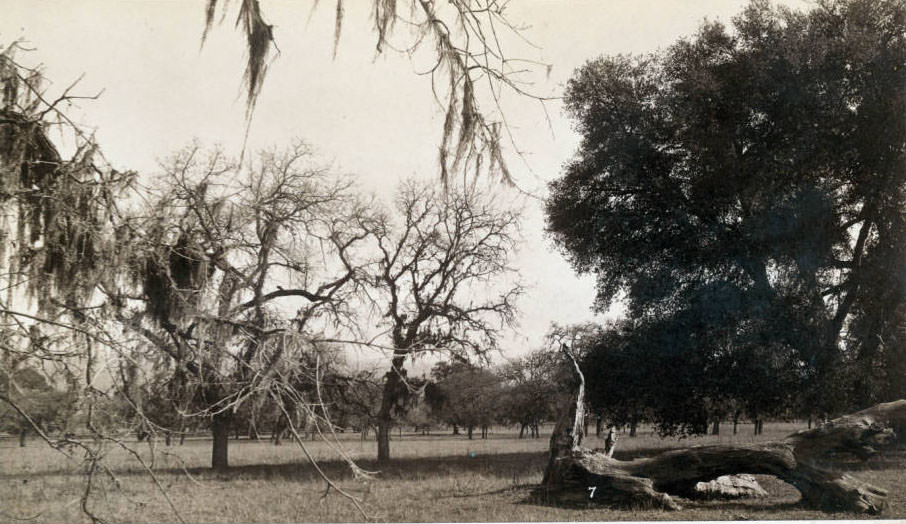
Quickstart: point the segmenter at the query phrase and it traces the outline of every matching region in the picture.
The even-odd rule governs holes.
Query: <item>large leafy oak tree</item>
[[[903,339],[906,275],[906,48],[903,3],[895,1],[828,0],[802,13],[755,1],[733,20],[732,30],[718,23],[706,23],[695,36],[682,40],[661,53],[642,57],[616,56],[593,59],[578,69],[566,88],[566,107],[583,139],[580,148],[551,189],[547,206],[548,230],[577,270],[596,274],[600,309],[623,296],[631,322],[649,358],[696,360],[699,364],[679,368],[676,380],[689,382],[685,397],[696,403],[728,388],[728,381],[708,381],[702,372],[738,374],[770,384],[792,368],[791,388],[804,388],[809,409],[821,412],[903,396],[902,379],[895,376],[906,350]],[[738,393],[764,405],[777,399],[755,399],[756,386]]]

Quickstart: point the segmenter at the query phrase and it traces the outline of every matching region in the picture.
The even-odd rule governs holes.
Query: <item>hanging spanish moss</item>
[[[505,12],[506,3],[486,3],[474,0],[452,0],[444,3],[422,0],[372,0],[370,13],[376,38],[375,50],[378,55],[389,49],[411,56],[424,46],[433,54],[434,64],[425,74],[431,77],[431,89],[445,117],[440,136],[438,163],[441,180],[446,185],[455,171],[478,176],[483,170],[509,184],[513,182],[504,153],[506,139],[520,156],[500,106],[501,94],[506,91],[544,103],[551,98],[529,93],[528,88],[531,82],[522,76],[543,70],[549,73],[550,67],[534,61],[507,57],[500,45],[500,36],[509,32],[522,39],[521,31],[509,21]],[[277,50],[273,26],[265,21],[259,0],[242,0],[239,5],[236,23],[245,38],[247,55],[244,76],[247,109],[246,116],[250,119],[265,78],[271,49]],[[219,10],[223,19],[228,12],[229,1],[208,0],[205,6],[205,24],[202,34],[203,45]],[[343,0],[336,0],[332,56],[336,57],[346,12]],[[409,41],[401,46],[391,43],[391,37],[397,36],[396,26],[407,27]],[[515,62],[521,63],[523,68],[513,68]]]
[[[39,309],[46,310],[61,304],[51,297],[66,297],[66,302],[81,303],[88,299],[100,275],[99,260],[116,260],[113,246],[102,238],[107,228],[112,195],[132,178],[97,168],[94,163],[95,145],[77,136],[77,147],[71,158],[64,160],[47,135],[48,118],[52,108],[35,103],[43,99],[40,71],[23,68],[12,59],[13,45],[0,54],[0,76],[3,82],[3,106],[0,110],[0,202],[3,206],[4,238],[0,264],[9,274],[9,295],[20,291],[37,300]],[[12,247],[14,252],[6,253],[6,246]]]

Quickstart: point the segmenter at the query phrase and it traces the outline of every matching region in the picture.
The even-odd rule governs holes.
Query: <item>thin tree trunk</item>
[[[26,445],[27,427],[23,424],[23,425],[20,430],[19,435],[19,446],[22,447],[26,447]]]
[[[719,435],[720,433],[720,420],[716,418],[713,422],[712,426],[711,435]]]
[[[377,430],[378,456],[378,461],[388,461],[390,457],[389,440],[389,427],[383,423],[379,423]]]
[[[220,413],[212,417],[211,429],[213,438],[212,455],[212,469],[219,471],[223,471],[229,468],[228,453],[230,418],[228,414]]]
[[[473,426],[471,425],[469,425],[467,431],[469,441],[470,440],[472,440],[473,436]]]
[[[406,355],[396,353],[390,363],[390,370],[384,376],[384,389],[381,398],[381,408],[378,412],[377,423],[378,461],[383,462],[390,460],[390,430],[393,423],[393,417],[391,412],[396,401],[400,389],[403,385],[400,379]]]
[[[390,432],[392,425],[392,409],[396,402],[399,392],[403,386],[400,376],[406,356],[405,352],[397,349],[391,362],[391,369],[385,375],[385,381],[382,395],[381,406],[377,418],[378,462],[384,462],[390,460]]]
[[[630,426],[629,437],[633,438],[637,436],[637,420],[634,414],[631,418],[630,422]]]
[[[522,439],[524,436],[524,431],[527,425],[523,423],[524,424],[520,424],[520,428],[519,437],[517,438]]]

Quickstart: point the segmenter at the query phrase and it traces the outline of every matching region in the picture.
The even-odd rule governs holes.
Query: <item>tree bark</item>
[[[213,438],[212,455],[212,469],[219,471],[223,471],[227,470],[229,466],[228,459],[228,449],[229,439],[230,419],[229,415],[220,412],[212,417],[211,429]]]
[[[389,426],[382,422],[378,424],[377,431],[378,457],[377,457],[378,461],[388,461],[390,457],[389,442]]]
[[[711,445],[668,451],[654,457],[623,461],[608,458],[605,453],[581,448],[563,448],[569,443],[551,438],[551,458],[541,487],[548,500],[558,502],[585,502],[680,509],[673,496],[693,496],[695,483],[711,480],[719,476],[745,473],[774,475],[800,490],[802,505],[825,510],[877,514],[886,507],[886,491],[827,467],[826,455],[830,452],[847,451],[864,460],[876,453],[878,447],[892,444],[896,438],[895,428],[902,428],[906,422],[906,400],[898,400],[838,418],[819,428],[796,432],[779,441],[742,445]]]
[[[403,385],[400,376],[406,356],[404,352],[403,354],[396,354],[391,362],[391,370],[386,373],[380,409],[377,418],[377,433],[378,453],[377,460],[382,463],[390,460],[390,447],[389,442],[392,423],[392,409],[397,400],[398,393]]]

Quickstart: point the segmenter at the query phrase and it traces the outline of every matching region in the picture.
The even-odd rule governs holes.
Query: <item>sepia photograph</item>
[[[0,523],[583,522],[906,519],[906,4],[901,0],[0,0]]]

